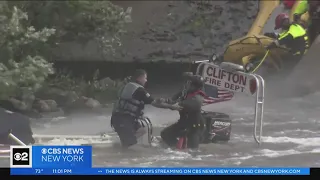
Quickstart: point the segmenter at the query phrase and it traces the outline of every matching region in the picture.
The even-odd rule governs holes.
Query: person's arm
[[[141,88],[140,88],[134,93],[134,97],[137,99],[139,99],[145,103],[143,104],[150,104],[155,107],[160,108],[168,108],[173,110],[177,110],[179,109],[176,105],[172,105],[164,102],[159,99],[161,98],[157,99],[153,98],[145,89]]]
[[[291,36],[293,35],[289,33],[284,36],[280,38],[275,42],[279,44],[276,45],[284,45],[291,44],[294,40],[293,36]]]
[[[274,48],[278,46],[285,45],[293,43],[294,39],[292,35],[293,34],[287,33],[286,35],[279,38],[275,41],[270,44],[267,48],[268,49]]]
[[[278,34],[277,34],[274,32],[266,32],[264,35],[271,38],[276,39],[278,38]]]
[[[293,14],[293,20],[294,22],[298,22],[303,14],[307,12],[309,9],[309,5],[307,1],[308,0],[304,0],[300,2],[296,8]]]
[[[155,107],[160,108],[175,110],[180,110],[183,108],[181,107],[177,104],[169,104],[164,102],[160,102],[155,100],[156,101],[154,101],[150,104]]]
[[[164,99],[164,102],[168,104],[173,104],[177,103],[177,102],[182,95],[182,91],[179,91],[179,92],[175,94],[170,98]]]
[[[300,1],[299,5],[297,6],[294,12],[294,14],[300,15],[300,16],[308,11],[309,7],[308,1],[306,0],[302,0],[304,1]]]

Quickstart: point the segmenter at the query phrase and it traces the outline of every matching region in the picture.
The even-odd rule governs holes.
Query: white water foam
[[[62,116],[60,117],[55,117],[50,120],[53,122],[58,122],[67,118]]]
[[[263,122],[264,127],[270,125],[270,126],[279,125],[295,124],[299,124],[302,122],[294,121],[290,121],[286,122]],[[249,126],[253,126],[254,124],[253,122],[251,123],[242,122],[241,125]]]
[[[319,132],[315,132],[310,130],[300,129],[297,129],[293,130],[286,130],[278,132],[273,133],[276,135],[282,135],[290,133],[300,133],[315,134],[319,134]]]
[[[147,162],[140,163],[140,165],[151,165],[155,162],[162,161],[173,161],[171,160],[177,161],[185,160],[200,161],[204,160],[206,158],[215,156],[217,156],[212,154],[206,155],[200,155],[194,156],[187,152],[173,150],[169,148],[164,150],[164,154],[152,156],[151,157],[141,158]],[[141,161],[141,159],[133,159],[136,161]],[[176,164],[180,164],[181,163],[177,162]]]
[[[239,165],[243,162],[242,161],[250,159],[256,156],[250,155],[245,155],[247,156],[243,155],[245,156],[240,156],[229,158],[222,160],[221,160],[223,164],[224,165],[232,163],[232,164]]]
[[[109,144],[113,142],[109,139],[105,140],[93,139],[85,138],[87,139],[75,139],[59,138],[55,138],[51,140],[40,144],[53,145],[74,145],[91,144]]]
[[[247,154],[243,155],[235,154],[232,155],[233,157],[222,160],[223,164],[231,163],[236,165],[240,165],[243,161],[254,158],[259,157],[263,157],[274,158],[284,156],[301,154],[306,153],[320,153],[320,149],[314,149],[310,151],[301,152],[296,150],[292,150],[276,151],[268,149],[263,149],[255,151],[254,151],[252,155]]]
[[[259,156],[271,157],[271,158],[275,157],[279,157],[284,156],[291,155],[305,153],[303,152],[298,151],[294,150],[291,150],[277,151],[272,150],[268,149],[261,149],[263,150],[258,150],[257,153],[261,155]]]
[[[242,142],[252,142],[252,136],[242,135],[237,134],[233,134],[232,137],[231,141]]]
[[[263,137],[263,142],[276,143],[292,143],[304,146],[312,146],[319,147],[320,145],[320,137],[304,138],[295,138],[283,136],[284,137],[276,137],[266,136],[268,137]]]

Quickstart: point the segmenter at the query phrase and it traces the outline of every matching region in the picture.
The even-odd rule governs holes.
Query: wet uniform
[[[204,120],[201,114],[201,109],[204,99],[204,95],[201,91],[197,91],[192,93],[187,94],[186,98],[182,99],[179,105],[184,108],[180,111],[179,110],[180,118],[178,122],[164,129],[161,133],[161,137],[164,142],[171,147],[177,146],[179,136],[180,137],[187,137],[187,148],[198,148],[198,147],[202,140],[202,136],[204,124]],[[175,97],[179,97],[178,93]]]
[[[285,31],[280,33],[278,38],[275,42],[276,45],[284,45],[288,48],[290,49],[289,55],[288,56],[283,59],[285,59],[284,63],[285,63],[284,67],[287,69],[292,69],[299,61],[306,52],[309,47],[308,38],[306,31],[301,25],[297,24],[291,24],[288,30]]]
[[[136,120],[143,115],[144,105],[146,104],[150,104],[155,100],[150,95],[144,88],[144,87],[139,84],[134,82],[131,82],[126,84],[122,90],[121,90],[119,95],[119,99],[115,105],[113,111],[111,119],[111,123],[118,135],[120,139],[121,143],[124,147],[128,147],[133,145],[137,143],[136,132],[140,127],[140,123]]]
[[[296,15],[300,16],[308,11],[310,16],[311,22],[309,23],[308,32],[310,39],[310,43],[312,43],[320,32],[320,4],[319,2],[312,5],[309,5],[309,2],[306,0],[302,0],[304,1],[301,1],[295,10],[294,15]]]

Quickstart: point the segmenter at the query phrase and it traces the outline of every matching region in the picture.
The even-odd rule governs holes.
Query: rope
[[[260,63],[256,66],[256,68],[252,71],[250,72],[253,73],[255,72],[259,69],[257,68],[261,68],[260,67],[266,59],[267,55],[268,57],[269,51],[268,49]]]

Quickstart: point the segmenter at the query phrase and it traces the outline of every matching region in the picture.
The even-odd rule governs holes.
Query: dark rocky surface
[[[187,61],[205,59],[214,52],[222,52],[225,46],[230,40],[241,37],[248,31],[257,14],[259,1],[238,1],[231,0],[227,1],[112,1],[116,4],[121,6],[126,9],[132,7],[132,22],[128,24],[126,28],[127,34],[121,38],[122,45],[116,54],[116,58],[110,57],[104,57],[98,47],[93,41],[86,44],[82,44],[71,42],[61,44],[58,52],[56,61],[121,61],[125,62],[140,61],[145,62],[165,60],[166,61]]]
[[[258,1],[135,1],[135,3],[129,4],[122,2],[121,6],[132,6],[132,22],[129,26],[128,34],[123,38],[122,56],[121,60],[152,61],[166,60],[167,61],[186,61],[204,59],[208,57],[214,52],[222,52],[226,44],[233,39],[238,38],[246,34],[252,23],[258,11]]]

